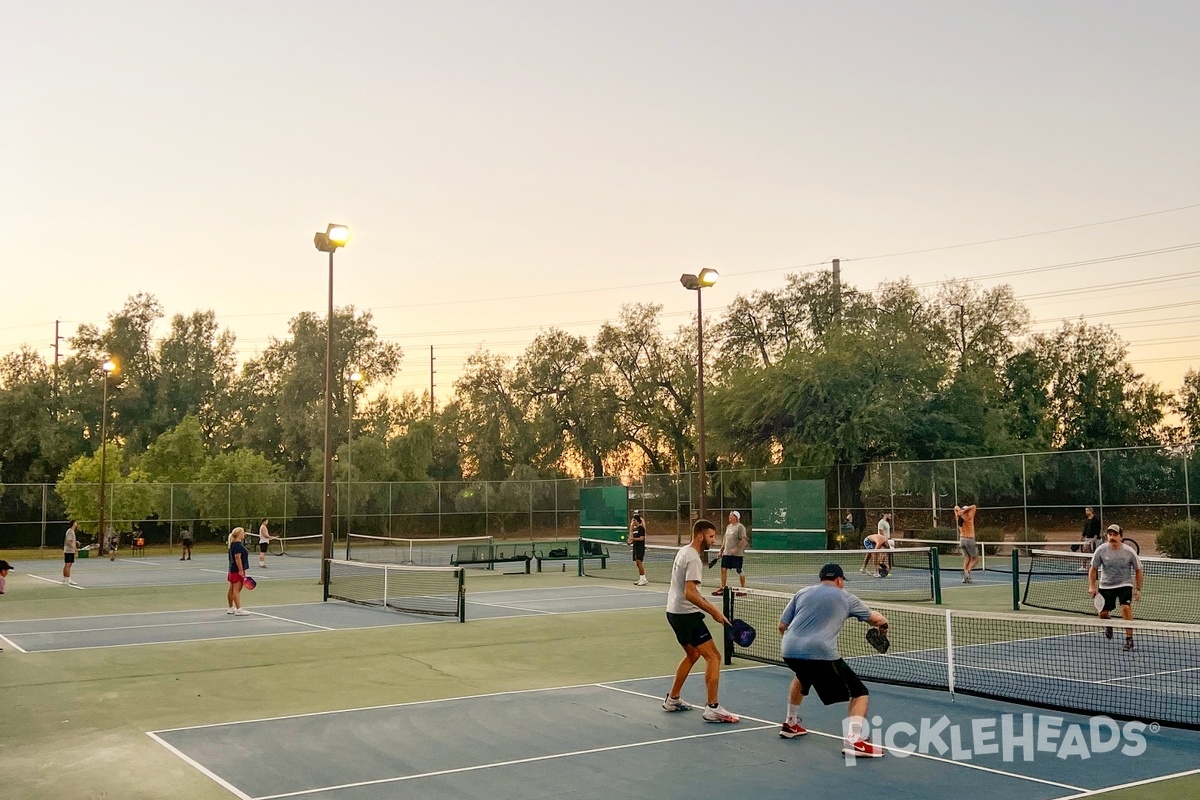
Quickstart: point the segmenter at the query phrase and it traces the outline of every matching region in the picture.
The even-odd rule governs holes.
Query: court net
[[[268,544],[268,553],[277,556],[285,556],[311,558],[322,558],[322,535],[316,535],[289,537],[271,536]],[[256,534],[247,533],[245,541],[247,548],[253,553],[259,552],[260,537]]]
[[[1111,639],[1107,638],[1102,621],[1037,615],[989,614],[914,606],[876,606],[871,607],[888,617],[891,649],[883,656],[863,639],[868,626],[848,619],[838,640],[841,656],[865,680],[948,691],[1056,709],[1200,729],[1200,627],[1147,622],[1119,623]],[[743,649],[726,639],[726,660],[737,658],[783,665],[777,624],[792,594],[751,590],[742,597],[730,592],[726,615],[747,621],[758,631],[752,646]],[[1135,649],[1125,651],[1125,627],[1133,628]]]
[[[1133,600],[1133,615],[1139,619],[1200,625],[1200,561],[1151,557],[1140,557],[1144,579],[1141,600]],[[1022,602],[1030,606],[1093,616],[1097,613],[1088,589],[1088,573],[1092,558],[1091,554],[1035,551],[1025,570],[1025,587]]]
[[[887,550],[746,550],[742,568],[748,587],[794,591],[817,582],[820,568],[828,563],[838,563],[845,573],[848,591],[864,599],[919,602],[941,599],[935,551],[930,548],[906,548]],[[626,543],[583,539],[583,574],[592,577],[636,581],[638,576],[631,549]],[[678,547],[648,545],[643,563],[647,579],[653,583],[668,584]],[[705,556],[705,565],[713,564],[703,579],[703,586],[717,589],[720,584],[718,549],[710,549]],[[730,569],[726,578],[730,586],[740,586],[737,573]],[[881,564],[887,564],[887,577],[879,577]]]
[[[455,617],[461,622],[465,622],[465,593],[464,570],[456,567],[436,567],[384,564],[330,560],[324,595],[325,600],[335,599],[370,606],[389,608],[400,612]]]
[[[460,547],[492,547],[494,539],[490,536],[444,538],[404,538],[375,536],[362,534],[348,534],[346,545],[346,560],[376,563],[428,566],[450,566],[457,555]]]
[[[1068,553],[1080,551],[1084,545],[1080,540],[1048,542],[1021,542],[1005,541],[995,542],[978,540],[977,549],[979,561],[975,569],[987,572],[1002,573],[1012,575],[1012,553],[1017,552],[1020,572],[1024,573],[1034,550],[1044,550]],[[913,539],[894,539],[898,548],[917,547],[931,547],[937,549],[942,561],[941,567],[952,570],[961,569],[961,548],[957,540]]]

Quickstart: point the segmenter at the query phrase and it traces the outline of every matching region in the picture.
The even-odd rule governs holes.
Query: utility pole
[[[53,389],[55,401],[55,406],[54,410],[57,418],[58,397],[60,392],[59,381],[59,362],[61,357],[60,348],[60,343],[63,337],[60,334],[60,320],[55,320],[55,335],[53,344],[54,352],[53,379]]]
[[[430,349],[430,417],[433,418],[435,411],[434,388],[435,388],[434,379],[435,370],[434,369],[434,363],[435,359],[434,354],[434,348],[431,344]]]
[[[832,261],[833,301],[833,312],[835,320],[840,319],[842,310],[841,284],[840,269],[840,259],[835,257]]]

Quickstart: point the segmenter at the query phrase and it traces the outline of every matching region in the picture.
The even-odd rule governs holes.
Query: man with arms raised
[[[690,706],[680,696],[683,685],[696,661],[703,657],[705,661],[705,683],[707,694],[707,704],[702,717],[706,722],[725,723],[738,723],[740,718],[724,709],[719,703],[718,694],[721,660],[721,656],[704,621],[705,612],[723,626],[730,624],[724,614],[701,595],[700,587],[704,566],[704,555],[714,542],[716,527],[710,520],[700,519],[694,524],[692,542],[680,548],[673,562],[667,601],[667,619],[685,653],[677,668],[672,688],[663,703],[664,710],[671,712],[687,710]]]
[[[1141,600],[1141,589],[1143,582],[1143,573],[1138,556],[1132,548],[1124,545],[1121,525],[1113,524],[1107,528],[1107,541],[1095,549],[1088,574],[1089,594],[1094,598],[1099,594],[1103,599],[1103,605],[1099,613],[1100,618],[1109,620],[1111,611],[1119,604],[1124,620],[1133,620],[1131,600]],[[1133,628],[1127,628],[1124,650],[1134,650]],[[1109,626],[1105,631],[1105,639],[1112,639],[1113,629]]]
[[[837,563],[830,563],[821,568],[818,585],[807,587],[796,593],[780,617],[778,627],[782,636],[781,655],[795,676],[789,686],[787,715],[779,736],[790,739],[807,733],[800,723],[799,709],[804,697],[813,687],[824,705],[849,701],[848,714],[844,725],[845,739],[842,754],[860,757],[881,757],[885,751],[862,734],[868,711],[868,689],[838,653],[838,637],[847,618],[854,618],[867,623],[886,636],[889,624],[884,616],[870,609],[857,597],[845,591],[845,573]]]

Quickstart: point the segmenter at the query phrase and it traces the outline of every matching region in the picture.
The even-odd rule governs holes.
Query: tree
[[[146,485],[144,474],[137,469],[122,473],[123,451],[120,445],[110,444],[104,457],[106,518],[118,532],[124,527],[143,520],[152,513],[151,489]],[[56,485],[56,492],[64,503],[69,517],[79,521],[85,531],[90,525],[92,533],[96,533],[99,517],[101,461],[102,453],[97,453],[81,456],[71,463]]]
[[[1187,441],[1195,441],[1200,440],[1200,372],[1190,368],[1185,375],[1182,387],[1171,402],[1171,407],[1180,418],[1182,425],[1182,437]]]
[[[253,527],[261,517],[282,517],[281,469],[259,453],[246,449],[219,454],[207,460],[198,477],[198,481],[189,487],[199,515],[213,529],[226,530],[239,525]]]
[[[210,439],[220,426],[215,414],[232,386],[236,359],[234,351],[235,338],[231,331],[220,331],[213,310],[184,315],[178,314],[172,318],[170,334],[158,344],[156,359],[159,371],[158,389],[154,416],[156,425],[165,429],[178,425],[190,414],[202,422],[206,438]]]

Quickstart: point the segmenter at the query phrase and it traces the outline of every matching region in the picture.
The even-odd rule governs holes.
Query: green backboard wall
[[[629,524],[628,499],[628,489],[622,486],[580,488],[580,535],[584,538],[612,541],[625,541]]]
[[[751,548],[761,550],[821,550],[826,548],[826,488],[824,480],[801,480],[797,481],[764,481],[752,483],[752,495],[753,529],[751,533]]]

